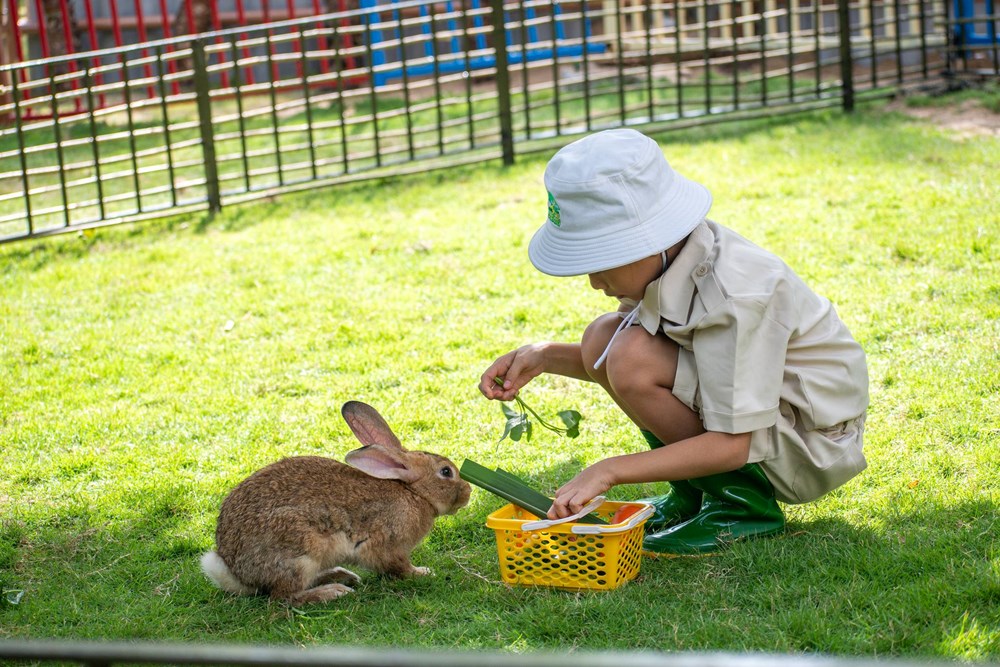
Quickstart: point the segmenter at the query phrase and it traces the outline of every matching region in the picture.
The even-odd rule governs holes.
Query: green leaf
[[[527,427],[530,431],[530,422],[528,422],[526,415],[514,412],[508,413],[508,417],[503,434],[500,439],[500,442],[508,436],[515,441],[519,441],[522,435],[525,431]]]
[[[508,419],[508,421],[505,425],[505,427],[501,437],[498,442],[501,442],[509,436],[511,429],[511,423]]]
[[[510,435],[511,440],[516,441],[520,441],[521,437],[524,432],[524,425],[519,423],[509,429]]]
[[[558,416],[570,431],[576,429],[576,435],[579,435],[579,424],[582,419],[582,415],[578,411],[572,410],[559,411]],[[572,435],[568,437],[577,437]]]
[[[579,437],[579,423],[582,419],[581,414],[574,410],[565,410],[557,413],[566,428],[558,427],[548,423],[519,397],[515,397],[517,408],[513,408],[505,403],[501,403],[501,409],[507,420],[503,434],[498,442],[501,442],[508,437],[515,441],[519,441],[523,435],[526,441],[530,441],[533,429],[533,423],[528,414],[532,415],[543,427],[556,433],[565,435],[570,438]]]

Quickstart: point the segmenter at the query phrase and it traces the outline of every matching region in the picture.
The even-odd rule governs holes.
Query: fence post
[[[207,67],[207,60],[202,39],[195,39],[191,42],[192,48],[192,57],[193,79],[200,130],[209,210],[213,215],[221,211],[221,198],[214,139],[214,128],[211,114],[210,91],[210,85]]]
[[[506,47],[507,39],[503,7],[504,0],[491,0],[493,28],[493,43],[495,52],[496,82],[498,97],[502,152],[504,165],[509,166],[514,164],[513,124],[510,88],[510,77]]]
[[[845,112],[853,112],[854,104],[853,59],[852,55],[851,40],[850,0],[837,0],[840,46],[840,57],[842,88],[842,106]],[[876,68],[877,64],[873,62],[872,66]]]

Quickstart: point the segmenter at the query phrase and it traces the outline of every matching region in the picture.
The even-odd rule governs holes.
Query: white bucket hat
[[[538,270],[553,276],[575,276],[616,268],[662,252],[683,239],[704,219],[712,203],[711,193],[703,186],[683,177],[670,167],[657,143],[648,137],[632,129],[614,129],[596,133],[576,141],[559,150],[548,163],[543,181],[548,192],[548,218],[529,243],[529,259]]]

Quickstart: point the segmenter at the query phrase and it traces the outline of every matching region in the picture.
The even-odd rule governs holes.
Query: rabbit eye
[[[452,478],[454,473],[450,467],[446,466],[440,469],[439,474],[444,478]]]

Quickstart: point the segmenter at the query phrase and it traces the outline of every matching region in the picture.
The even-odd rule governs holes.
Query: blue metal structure
[[[994,0],[954,0],[954,9],[956,21],[954,32],[955,43],[959,46],[990,46],[998,43],[996,5]]]
[[[496,60],[488,44],[483,14],[478,12],[485,4],[480,0],[468,0],[472,26],[468,38],[471,44],[465,46],[462,33],[466,23],[456,18],[463,15],[456,13],[453,0],[444,2],[444,19],[436,20],[429,5],[421,5],[419,10],[422,20],[420,29],[423,39],[423,62],[405,66],[405,76],[418,76],[476,70],[495,66]],[[360,9],[368,11],[363,21],[370,28],[366,33],[366,40],[371,54],[372,84],[377,87],[404,75],[403,64],[406,60],[398,1],[361,0]],[[602,42],[590,42],[591,28],[589,19],[581,19],[582,43],[558,44],[566,38],[567,22],[559,18],[563,13],[558,0],[552,4],[553,12],[550,25],[555,34],[555,48],[550,40],[540,38],[535,8],[526,6],[522,11],[524,23],[532,22],[525,29],[526,44],[514,44],[514,31],[507,31],[507,64],[518,64],[525,60],[534,61],[558,57],[579,57],[586,47],[587,53],[604,53],[608,47]],[[434,39],[434,35],[442,26],[453,35],[444,44],[444,50]],[[385,42],[399,42],[398,46],[386,47]],[[505,11],[505,20],[511,20],[509,14]],[[470,55],[481,51],[485,55]],[[385,68],[393,63],[398,66]]]

